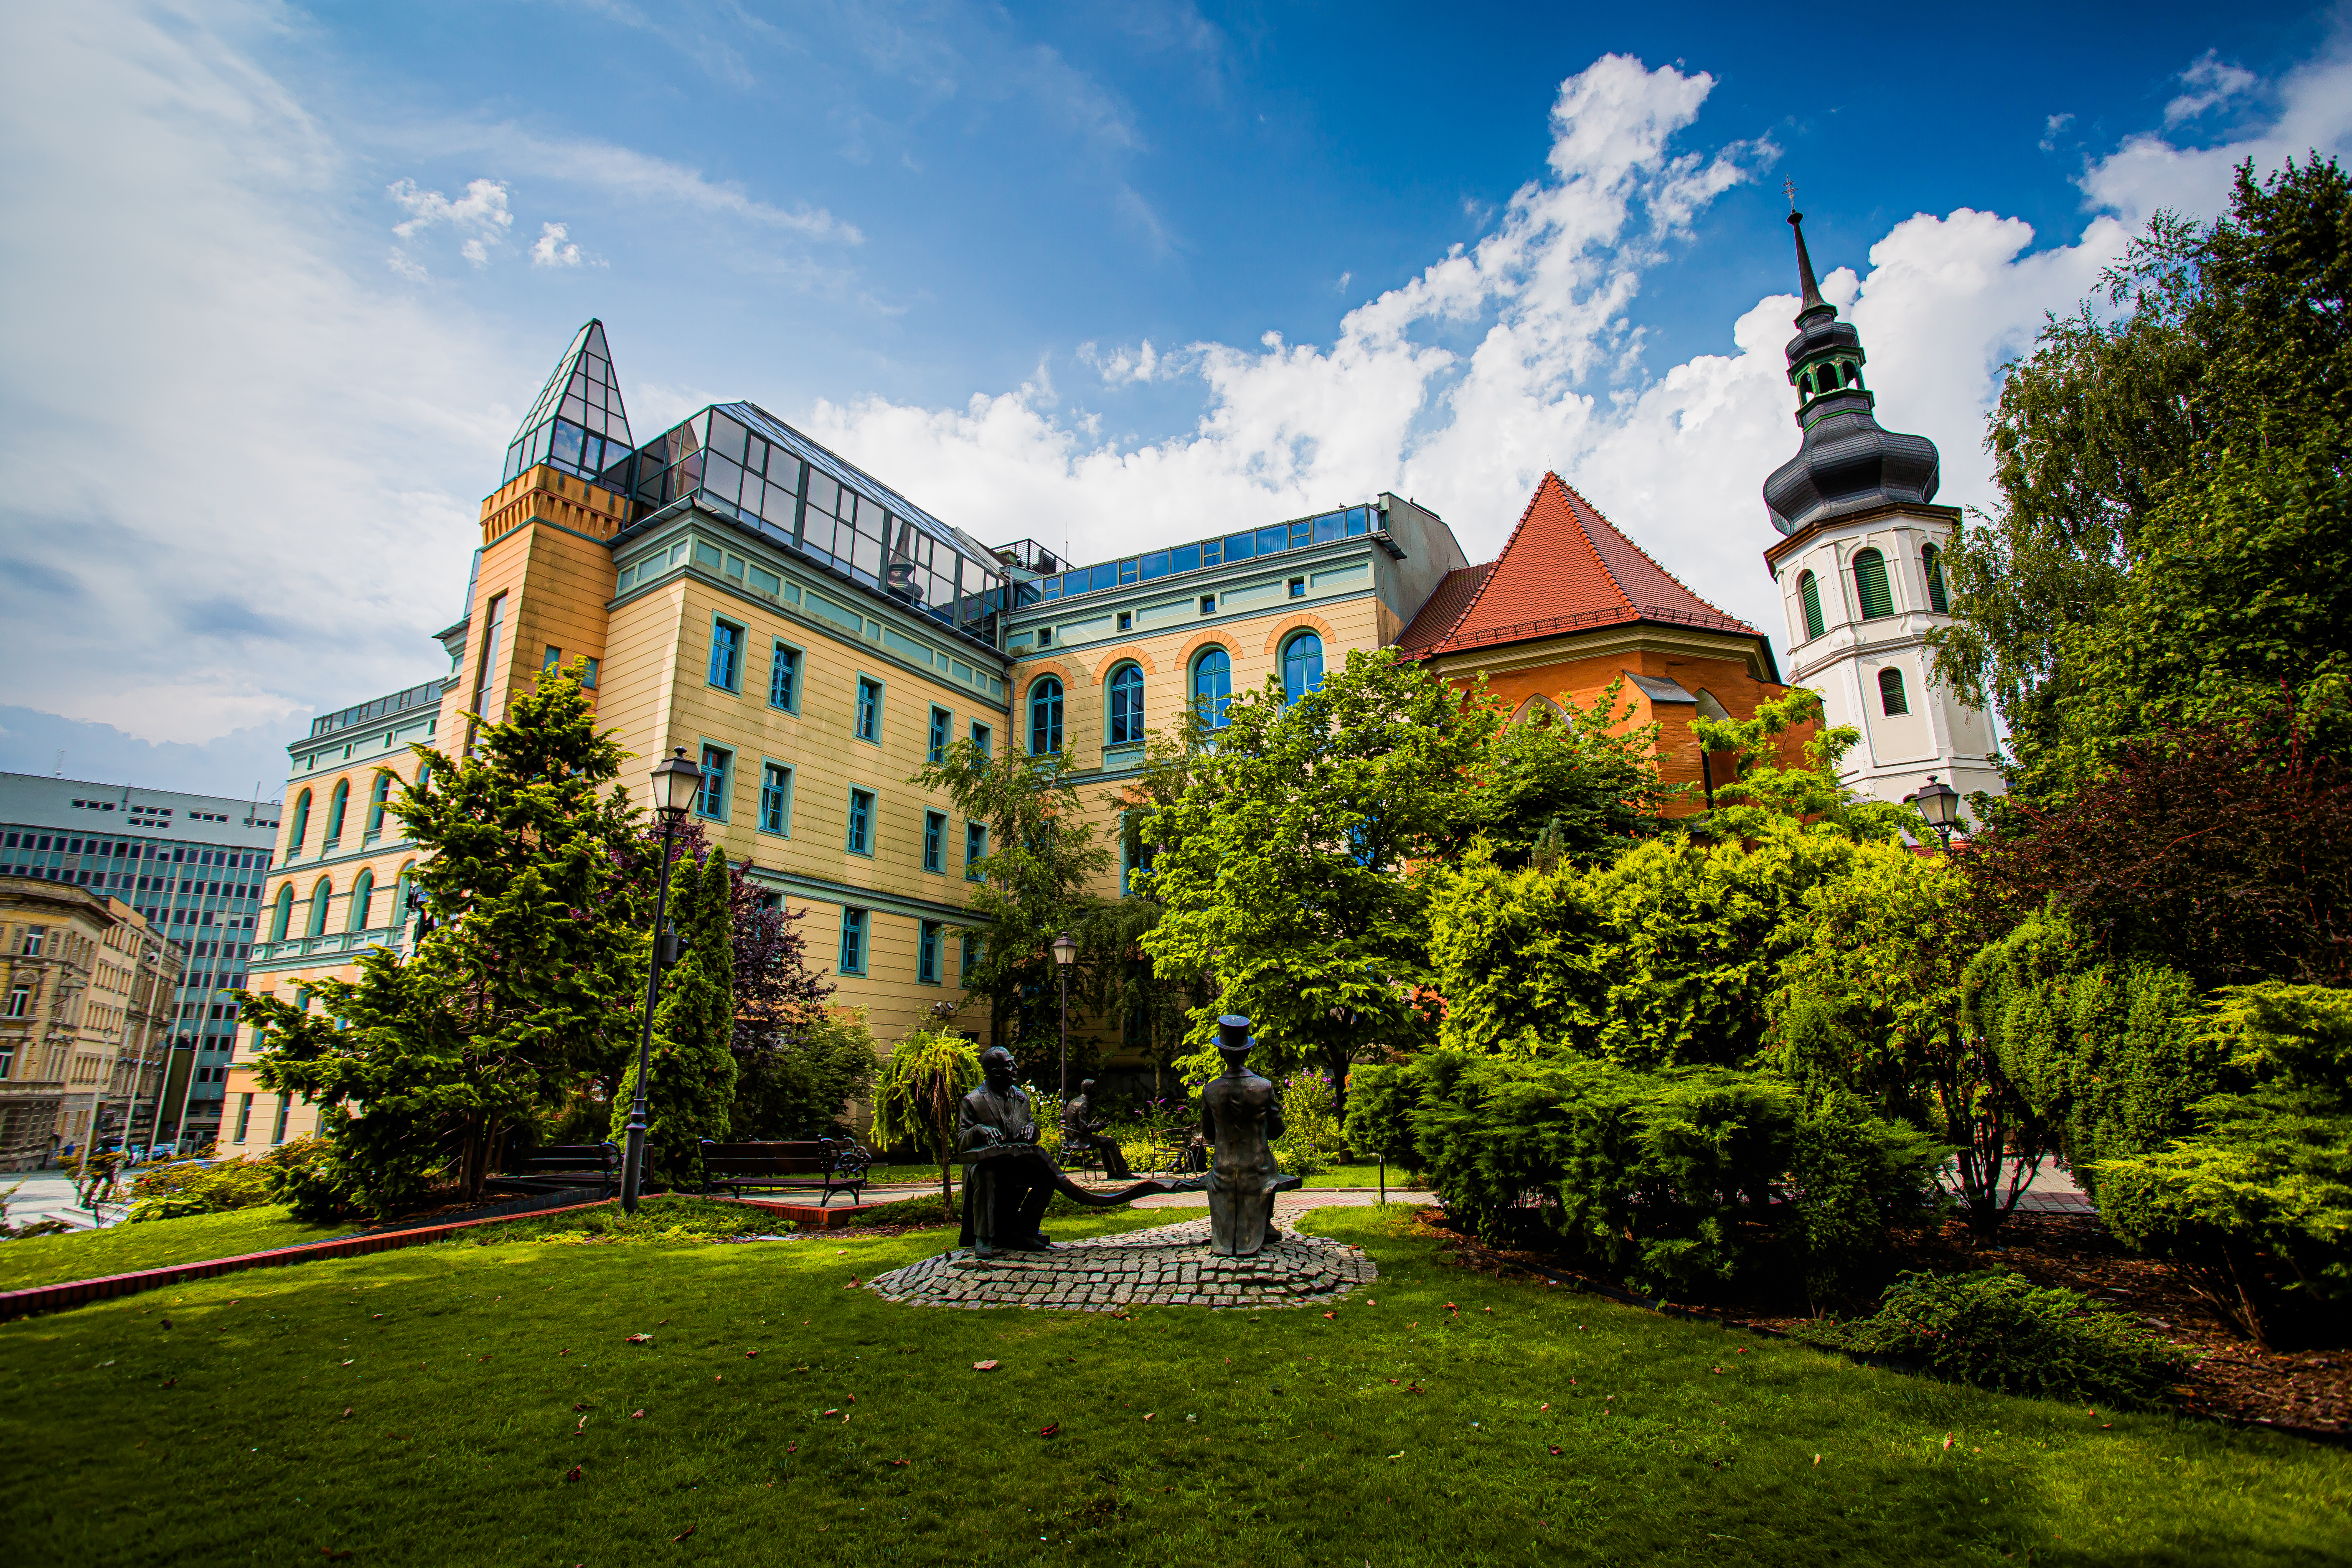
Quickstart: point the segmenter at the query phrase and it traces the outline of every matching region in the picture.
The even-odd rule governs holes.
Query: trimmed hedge
[[[1834,1090],[1811,1097],[1772,1075],[1714,1068],[1642,1072],[1584,1058],[1524,1062],[1440,1050],[1399,1066],[1361,1068],[1351,1077],[1348,1136],[1358,1152],[1377,1152],[1426,1175],[1448,1207],[1495,1238],[1527,1197],[1572,1256],[1641,1289],[1692,1291],[1730,1281],[1746,1263],[1753,1229],[1741,1222],[1770,1218],[1780,1198],[1781,1238],[1796,1247],[1816,1296],[1832,1292],[1894,1221],[1926,1208],[1946,1150],[1920,1132],[1868,1114],[1853,1096]]]

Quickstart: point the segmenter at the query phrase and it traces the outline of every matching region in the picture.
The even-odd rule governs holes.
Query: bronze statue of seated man
[[[1059,1192],[1087,1206],[1114,1207],[1147,1194],[1199,1188],[1199,1181],[1141,1181],[1113,1193],[1095,1193],[1071,1181],[1037,1142],[1037,1128],[1029,1095],[1015,1083],[1016,1064],[1009,1049],[992,1046],[980,1056],[985,1082],[964,1098],[958,1110],[957,1147],[963,1162],[964,1189],[961,1244],[985,1257],[1010,1251],[1044,1251],[1052,1244],[1037,1228],[1055,1193]]]

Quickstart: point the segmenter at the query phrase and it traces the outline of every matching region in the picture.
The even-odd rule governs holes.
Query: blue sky
[[[244,0],[93,0],[0,18],[1,123],[20,155],[0,169],[6,492],[0,500],[0,622],[10,628],[0,766],[197,788],[271,787],[306,717],[439,672],[429,633],[457,616],[475,513],[514,422],[581,319],[604,317],[639,436],[712,398],[750,396],[986,538],[1067,540],[1083,557],[1401,489],[1444,513],[1476,559],[1498,546],[1538,474],[1554,467],[1700,592],[1781,637],[1758,486],[1795,441],[1778,357],[1791,301],[1783,180],[1797,181],[1815,255],[1865,334],[1885,422],[1939,441],[1948,500],[1983,501],[1982,410],[2045,310],[2066,310],[2157,205],[2211,212],[2233,159],[2342,148],[2352,132],[2352,75],[2341,12],[2254,6],[1980,7],[1950,17],[1798,16],[1750,7],[1047,6],[568,3],[281,6]]]

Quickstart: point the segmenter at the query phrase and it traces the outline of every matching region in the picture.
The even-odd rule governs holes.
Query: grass
[[[849,1285],[936,1250],[938,1234],[722,1245],[524,1220],[458,1242],[226,1278],[0,1327],[0,1431],[16,1469],[0,1510],[12,1561],[32,1563],[416,1563],[1024,1562],[1391,1564],[1491,1563],[2307,1564],[2351,1562],[2352,1457],[2272,1435],[1993,1394],[1864,1368],[1822,1352],[1444,1266],[1392,1210],[1333,1209],[1308,1227],[1369,1246],[1383,1277],[1336,1310],[1242,1314],[1170,1308],[1111,1316],[896,1307]],[[1055,1222],[1063,1238],[1159,1222],[1145,1214]]]
[[[1375,1188],[1379,1184],[1380,1170],[1376,1163],[1338,1165],[1307,1179],[1304,1185],[1309,1188],[1328,1187],[1354,1187]],[[869,1170],[868,1179],[875,1184],[926,1183],[936,1188],[940,1174],[937,1167],[876,1165]],[[1388,1171],[1388,1185],[1394,1190],[1405,1190],[1414,1185],[1400,1169],[1392,1167]],[[1098,1172],[1086,1173],[1098,1177]]]
[[[321,1226],[293,1221],[283,1207],[272,1205],[134,1225],[117,1223],[104,1228],[0,1241],[0,1291],[245,1254],[346,1235],[360,1227],[357,1222]]]

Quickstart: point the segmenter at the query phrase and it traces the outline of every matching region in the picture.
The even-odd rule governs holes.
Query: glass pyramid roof
[[[518,430],[507,452],[501,485],[538,463],[547,463],[592,482],[634,446],[602,321],[593,318],[580,329]]]

